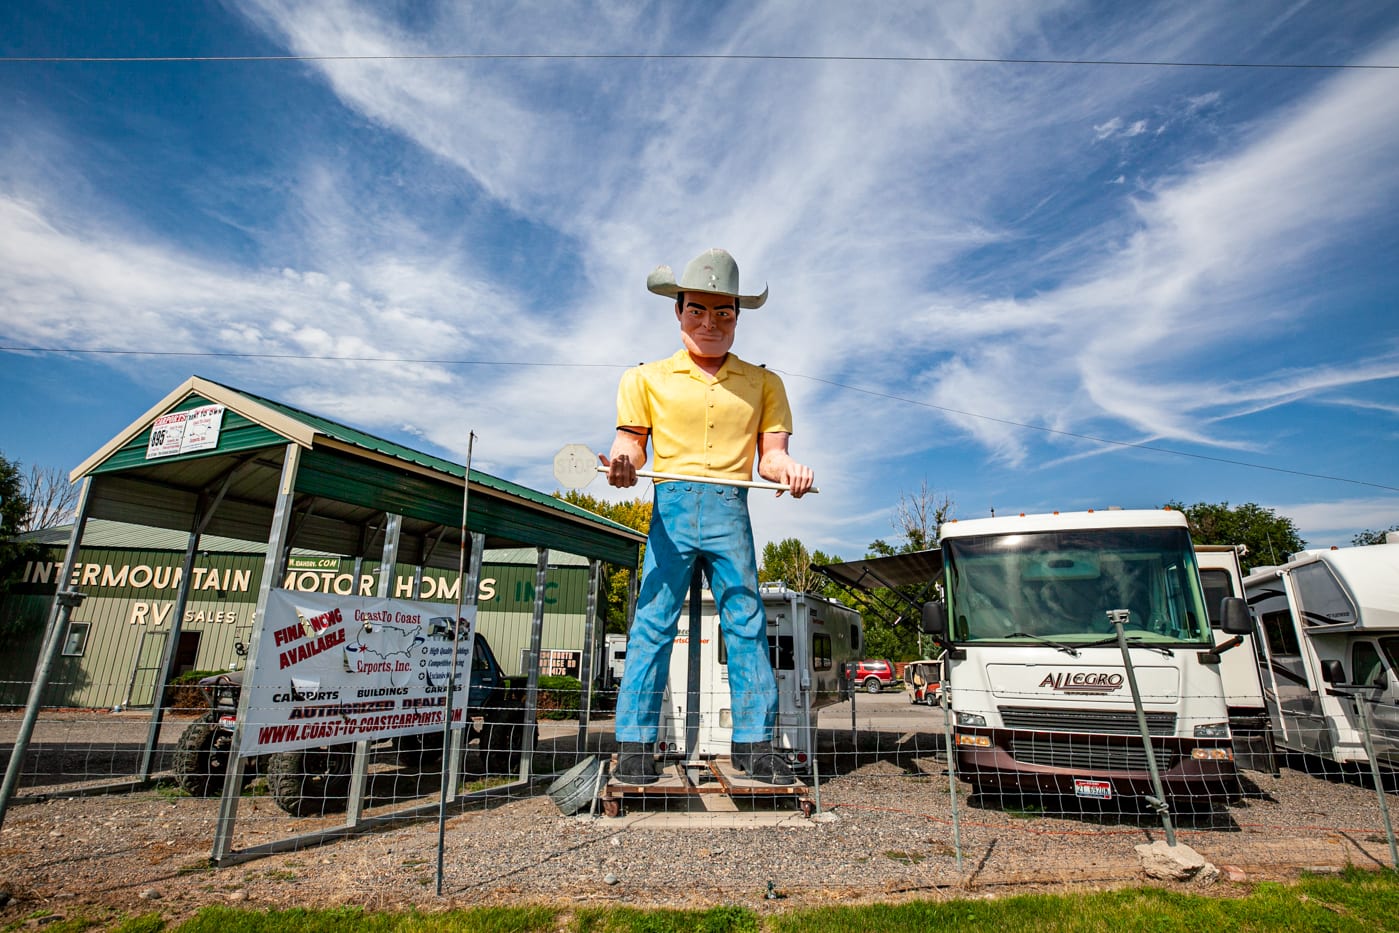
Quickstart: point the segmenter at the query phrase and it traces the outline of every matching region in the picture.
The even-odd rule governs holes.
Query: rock
[[[160,892],[155,889],[151,888],[140,891],[139,898],[146,900],[156,900],[160,898]]]
[[[1230,865],[1220,866],[1224,880],[1237,883],[1247,881],[1247,874],[1239,867]]]
[[[248,898],[247,892],[243,891],[235,891],[229,893],[227,896],[227,900],[231,903],[239,903],[246,902]]]
[[[614,874],[609,872],[603,879],[606,884],[611,885],[615,885],[619,883],[618,877]]]
[[[1152,843],[1135,846],[1143,871],[1150,877],[1163,880],[1186,881],[1199,877],[1202,882],[1209,883],[1218,878],[1218,869],[1204,859],[1198,852],[1185,845],[1170,846],[1162,839]]]

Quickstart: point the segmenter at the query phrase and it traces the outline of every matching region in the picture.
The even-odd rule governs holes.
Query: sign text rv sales
[[[251,675],[249,705],[240,754],[253,755],[440,729],[444,723],[453,646],[452,631],[456,608],[451,605],[292,592],[273,590],[270,597]],[[452,720],[455,727],[463,723],[467,699],[465,679],[457,675]],[[458,670],[464,670],[466,644],[459,646]],[[476,608],[467,606],[463,611],[473,615]]]

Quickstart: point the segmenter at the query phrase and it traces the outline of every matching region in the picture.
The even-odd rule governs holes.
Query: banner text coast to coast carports
[[[346,741],[381,738],[442,727],[445,720],[454,633],[459,626],[453,605],[274,590],[270,596],[256,655],[245,686],[250,696],[240,755],[257,755]],[[462,726],[467,698],[462,676],[457,674],[452,725]],[[464,657],[458,657],[458,672],[465,670]]]

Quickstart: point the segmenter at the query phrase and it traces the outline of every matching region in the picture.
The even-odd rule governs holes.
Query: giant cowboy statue
[[[725,250],[710,249],[688,264],[678,283],[670,267],[661,266],[647,278],[649,291],[674,299],[683,347],[670,358],[634,367],[623,376],[618,391],[617,431],[609,456],[600,456],[611,486],[632,487],[652,445],[656,472],[694,476],[695,480],[657,481],[637,608],[628,639],[626,667],[617,703],[618,762],[613,776],[623,784],[649,784],[658,780],[654,759],[661,704],[682,605],[696,564],[704,569],[714,597],[727,650],[732,709],[732,762],[752,778],[769,784],[788,785],[796,782],[791,767],[771,743],[777,704],[777,687],[769,658],[766,617],[758,591],[756,555],[747,506],[747,488],[716,483],[712,480],[751,480],[755,463],[763,479],[785,485],[796,499],[813,489],[813,472],[787,453],[792,420],[783,382],[776,374],[737,358],[731,351],[741,309],[758,309],[768,294],[741,295],[737,264]]]

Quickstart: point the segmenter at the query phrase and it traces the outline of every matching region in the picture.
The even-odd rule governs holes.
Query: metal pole
[[[688,636],[688,667],[685,728],[686,758],[687,766],[700,763],[698,754],[700,723],[701,669],[702,609],[701,601],[702,595],[703,570],[697,561],[693,569],[689,595]]]
[[[141,761],[139,775],[142,782],[149,779],[164,714],[163,687],[170,679],[192,583],[193,564],[200,540],[215,511],[223,501],[233,481],[250,466],[251,460],[245,459],[226,472],[215,495],[201,494],[192,523],[170,628],[155,688],[155,697],[148,734]]]
[[[1143,741],[1151,780],[1155,796],[1147,798],[1148,804],[1160,814],[1168,845],[1174,848],[1177,843],[1168,805],[1161,780],[1142,700],[1137,683],[1124,628],[1130,617],[1130,611],[1125,609],[1107,610],[1110,622],[1115,626],[1117,638],[1133,700],[1140,733]]]
[[[402,515],[387,512],[377,586],[377,596],[381,599],[392,599],[396,576],[397,557],[401,541]],[[358,826],[363,816],[364,799],[368,784],[367,771],[370,761],[369,740],[363,739],[353,743],[354,749],[350,784],[346,809],[345,825],[349,827]],[[444,754],[448,750],[444,744]]]
[[[582,694],[580,701],[577,745],[580,758],[586,749],[586,736],[591,717],[593,671],[598,642],[597,625],[601,561],[594,559],[590,564],[583,650],[580,662],[580,677]]]
[[[1353,697],[1358,711],[1364,745],[1367,755],[1385,828],[1391,859],[1391,867],[1399,871],[1399,853],[1387,803],[1385,788],[1382,773],[1376,758],[1370,731],[1369,718],[1366,706],[1367,698],[1357,691]]]
[[[963,855],[961,843],[959,817],[959,807],[956,783],[956,754],[953,743],[953,731],[950,707],[946,662],[941,677],[940,703],[943,715],[945,747],[948,764],[949,788],[954,837],[954,846],[958,873],[963,870]]]
[[[182,568],[182,574],[160,667],[153,689],[153,706],[146,740],[140,764],[139,777],[142,781],[147,780],[150,776],[164,713],[164,686],[170,680],[188,598],[195,556],[200,538],[199,526],[203,524],[200,515],[195,515],[194,529],[189,535]]]
[[[446,698],[446,713],[442,736],[444,752],[439,800],[436,878],[436,895],[441,896],[443,891],[446,811],[447,803],[454,790],[455,755],[451,740],[451,722],[454,704],[461,621],[466,586],[465,571],[468,540],[467,536],[469,487],[474,438],[474,431],[469,433],[466,463],[464,467],[462,507],[459,533],[458,588],[455,617],[453,625],[453,641]],[[474,614],[472,623],[467,624],[470,643],[474,647]],[[472,658],[469,650],[467,668],[468,672],[467,697],[468,706],[470,687],[469,680]],[[473,537],[473,559],[480,554]],[[473,588],[473,604],[476,595]]]
[[[520,780],[527,780],[533,776],[533,756],[536,744],[539,670],[549,551],[544,547],[538,547],[537,556],[534,612],[532,621],[524,719],[522,734],[522,752],[519,776]]]
[[[25,711],[0,790],[0,828],[3,823],[36,722],[42,698],[72,609],[81,603],[84,594],[68,589],[79,545],[86,523],[91,492],[91,477],[85,477],[79,496],[79,507],[57,585],[55,599]]]
[[[226,776],[217,819],[211,859],[217,864],[231,853],[231,836],[241,792],[245,761],[242,750],[252,686],[256,679],[256,661],[271,589],[279,588],[278,573],[283,569],[290,544],[290,528],[301,448],[295,443],[288,443],[286,449],[274,509],[252,628],[230,753],[230,768]]]
[[[813,665],[813,646],[810,605],[806,601],[806,594],[792,593],[789,602],[789,609],[797,639],[798,654],[805,659],[798,666],[800,671],[799,690],[802,702],[802,723],[811,766],[814,812],[822,813],[818,747],[819,735],[812,717],[812,692],[814,687],[810,673]],[[805,615],[798,616],[799,600]]]

